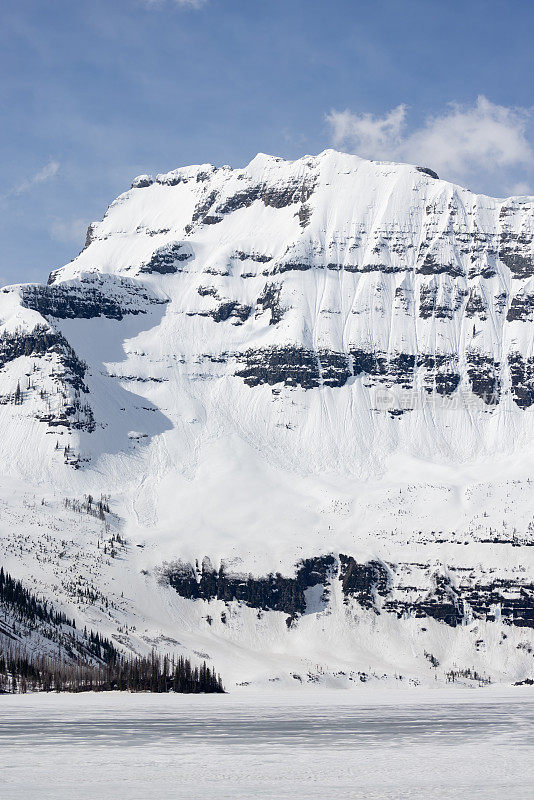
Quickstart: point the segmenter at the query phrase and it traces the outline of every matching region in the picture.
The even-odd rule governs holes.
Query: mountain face
[[[12,285],[0,291],[1,551],[10,573],[82,623],[101,629],[123,649],[141,653],[152,647],[212,657],[226,682],[318,680],[344,682],[394,675],[417,680],[461,674],[510,681],[532,677],[534,645],[534,504],[532,497],[534,378],[534,198],[486,198],[441,180],[428,168],[367,161],[331,150],[292,162],[259,154],[244,170],[202,165],[137,179],[88,230],[85,248],[69,265],[52,272],[47,285]]]

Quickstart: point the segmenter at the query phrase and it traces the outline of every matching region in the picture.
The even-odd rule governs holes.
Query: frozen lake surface
[[[3,800],[153,800],[161,798],[256,800],[316,800],[386,800],[459,798],[463,800],[531,800],[534,796],[534,689],[523,687],[515,689],[441,690],[329,691],[265,694],[243,692],[224,696],[204,696],[104,694],[0,696],[0,793]]]

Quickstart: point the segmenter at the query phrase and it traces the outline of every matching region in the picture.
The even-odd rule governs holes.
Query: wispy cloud
[[[53,240],[65,243],[79,243],[81,247],[84,242],[87,229],[89,222],[86,218],[75,218],[67,220],[55,219],[52,223],[50,233]]]
[[[407,107],[401,104],[382,117],[349,111],[332,111],[327,117],[334,145],[347,148],[363,157],[378,159],[405,161],[434,168],[445,178],[462,181],[481,170],[490,171],[503,168],[532,167],[534,163],[534,150],[527,137],[527,125],[531,113],[530,109],[501,106],[493,103],[484,96],[479,96],[473,105],[467,107],[452,102],[441,115],[428,117],[419,128],[408,132]]]
[[[58,173],[60,166],[59,162],[51,159],[46,165],[31,177],[24,180],[10,191],[10,194],[19,195],[29,190],[33,187],[47,181],[52,178]]]
[[[510,194],[516,196],[529,196],[533,194],[531,185],[529,183],[522,181],[513,184],[509,189]]]
[[[142,4],[148,7],[161,7],[169,3],[177,6],[186,7],[194,9],[198,9],[205,5],[208,0],[140,0]]]
[[[348,146],[356,151],[361,157],[378,158],[384,158],[401,148],[402,142],[402,135],[405,127],[406,111],[406,105],[399,105],[380,118],[368,113],[355,113],[349,110],[339,112],[334,110],[327,116],[327,120],[331,127],[333,143],[337,146]]]

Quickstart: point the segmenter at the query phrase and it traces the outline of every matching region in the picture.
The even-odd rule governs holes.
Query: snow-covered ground
[[[150,797],[183,800],[250,800],[251,796],[267,800],[446,800],[457,797],[466,800],[531,800],[534,777],[534,694],[529,687],[511,689],[393,690],[372,693],[364,687],[352,693],[303,689],[299,692],[258,693],[245,690],[226,696],[133,695],[128,694],[44,695],[0,697],[0,750],[2,754],[2,800],[95,800],[146,800]]]

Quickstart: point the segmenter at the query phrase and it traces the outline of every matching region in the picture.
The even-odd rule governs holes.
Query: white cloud
[[[377,117],[368,113],[356,114],[348,110],[340,112],[333,111],[326,117],[331,127],[333,144],[337,146],[350,146],[362,157],[375,157],[384,158],[398,149],[402,142],[402,132],[405,126],[406,110],[405,105],[399,105],[383,117]]]
[[[87,219],[83,218],[76,218],[68,220],[57,219],[53,221],[50,232],[53,239],[63,243],[79,243],[81,247],[85,240],[86,233],[89,223]]]
[[[452,102],[442,114],[427,118],[419,128],[406,134],[406,107],[400,104],[383,117],[347,111],[333,111],[326,117],[331,128],[333,145],[345,147],[364,157],[379,159],[405,161],[434,168],[444,177],[461,181],[481,170],[490,171],[503,168],[530,167],[534,166],[534,151],[527,137],[527,125],[530,113],[527,109],[502,106],[493,103],[483,96],[479,96],[475,104],[467,107]]]
[[[198,9],[206,4],[207,0],[170,0],[171,3],[178,6],[187,7],[194,9]],[[166,0],[140,0],[144,5],[148,7],[155,7],[162,6],[166,4]]]
[[[522,181],[516,183],[509,187],[509,191],[510,195],[515,196],[530,196],[533,194],[531,186],[529,183]]]
[[[52,160],[50,160],[45,166],[31,177],[23,181],[11,190],[11,194],[19,195],[29,190],[34,186],[42,183],[52,178],[58,173],[60,166],[59,162]]]

